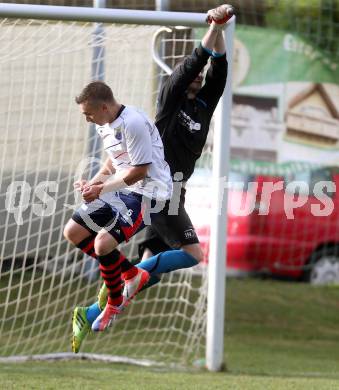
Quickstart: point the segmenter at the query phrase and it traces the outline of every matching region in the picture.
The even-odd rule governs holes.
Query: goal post
[[[206,364],[208,369],[212,371],[219,371],[223,369],[224,365],[224,331],[226,276],[225,260],[227,255],[226,251],[227,247],[226,243],[227,231],[227,203],[228,205],[227,189],[224,185],[227,181],[229,171],[232,95],[232,64],[233,52],[234,20],[231,20],[224,32],[224,38],[226,43],[228,64],[228,74],[225,89],[223,95],[218,104],[215,115],[215,123],[213,145],[213,158],[212,193],[211,205],[213,205],[211,212],[210,249],[209,255],[208,278],[207,330],[206,357]]]
[[[0,114],[1,120],[6,126],[3,139],[0,172],[2,188],[1,199],[5,206],[2,213],[0,230],[3,238],[0,262],[0,295],[5,297],[0,303],[2,315],[0,329],[7,343],[3,353],[16,355],[60,352],[57,339],[38,345],[40,336],[51,334],[61,338],[69,329],[68,303],[91,302],[100,281],[89,288],[83,285],[80,275],[83,271],[77,261],[77,251],[63,241],[62,228],[71,212],[64,207],[73,203],[73,194],[62,190],[70,188],[80,156],[86,155],[87,139],[84,143],[84,124],[71,106],[73,97],[90,78],[93,44],[93,23],[105,23],[105,65],[115,77],[107,74],[106,81],[121,93],[116,94],[122,102],[140,106],[151,115],[154,111],[151,88],[154,78],[151,62],[143,62],[145,55],[134,56],[132,65],[127,51],[151,52],[151,38],[160,26],[206,27],[205,14],[156,11],[144,11],[75,7],[25,5],[1,3],[0,8],[0,31],[5,47],[0,63],[2,73],[1,88],[7,91]],[[232,45],[235,17],[228,22],[225,30],[229,73],[226,88],[217,110],[214,131],[213,166],[214,200],[208,282],[207,331],[206,337],[206,281],[204,270],[198,286],[194,281],[194,271],[187,270],[166,276],[161,289],[146,294],[143,304],[136,300],[126,317],[110,336],[110,340],[126,337],[132,342],[140,341],[140,347],[144,352],[138,357],[185,363],[199,351],[201,340],[206,340],[206,364],[209,370],[216,371],[223,368],[223,341],[226,241],[226,198],[222,178],[226,178],[229,155],[230,120],[231,102]],[[110,354],[123,349],[133,356],[133,346],[116,344]],[[48,214],[41,204],[53,204],[54,199],[57,207],[54,214]],[[109,340],[106,336],[92,341],[92,350]],[[141,330],[149,316],[149,335],[141,336]],[[124,250],[135,253],[136,241],[132,240]],[[180,357],[172,358],[170,349],[180,349]],[[159,302],[159,311],[152,316],[148,313]],[[29,153],[20,152],[19,143],[24,144]],[[27,312],[31,304],[37,308],[35,313]],[[30,40],[28,30],[34,30],[34,37]],[[52,71],[58,66],[63,69],[57,74]],[[35,172],[44,172],[42,185],[40,176]],[[70,132],[63,138],[63,131],[69,128]],[[40,255],[41,248],[46,251],[45,257]],[[161,327],[166,327],[166,334],[161,334]],[[159,351],[158,355],[153,354],[155,346]],[[54,307],[49,305],[56,299],[57,303]],[[54,330],[52,322],[59,324]],[[36,198],[40,200],[29,207]],[[72,173],[64,176],[65,170]],[[10,326],[6,321],[10,317]]]

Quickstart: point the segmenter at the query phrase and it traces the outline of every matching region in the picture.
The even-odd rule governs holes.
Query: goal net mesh
[[[2,19],[0,23],[1,46],[0,51],[1,94],[0,115],[2,134],[0,145],[0,234],[0,343],[2,356],[32,355],[71,351],[71,321],[73,308],[77,305],[85,306],[94,303],[101,283],[95,261],[85,257],[63,238],[63,228],[80,201],[73,192],[73,183],[79,173],[79,166],[90,154],[89,149],[94,140],[74,98],[92,78],[103,78],[112,88],[119,102],[143,108],[153,119],[161,72],[153,61],[151,53],[152,38],[159,26],[104,25],[99,28],[92,23],[58,22],[27,20]],[[203,267],[199,271],[191,269],[166,275],[158,285],[140,294],[119,319],[115,326],[102,334],[89,334],[80,352],[107,354],[131,358],[184,364],[204,356],[206,311],[206,276]],[[168,33],[163,41],[163,55],[169,66],[173,66],[176,60],[192,48],[191,32],[187,29],[177,33]],[[137,259],[137,245],[142,236],[142,232],[121,249],[129,259]],[[210,145],[201,159],[208,158]],[[98,56],[93,60],[94,50]]]

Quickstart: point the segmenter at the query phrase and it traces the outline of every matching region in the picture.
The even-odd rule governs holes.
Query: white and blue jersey
[[[134,184],[127,187],[126,190],[138,193],[149,198],[154,198],[165,200],[171,198],[172,188],[172,183],[170,169],[167,163],[164,159],[164,150],[162,141],[157,128],[149,119],[144,112],[130,106],[122,106],[117,118],[111,123],[96,127],[98,134],[102,138],[105,150],[111,159],[114,168],[117,174],[131,167],[136,166],[149,164],[147,175],[144,179]]]

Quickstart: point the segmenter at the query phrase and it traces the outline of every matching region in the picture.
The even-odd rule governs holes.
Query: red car
[[[339,193],[335,190],[339,183],[339,172],[337,168],[326,167],[294,174],[289,177],[276,177],[260,175],[247,175],[231,172],[230,180],[233,184],[228,194],[228,227],[227,250],[227,269],[231,271],[251,273],[265,272],[275,275],[307,280],[315,284],[339,282]],[[204,251],[207,263],[209,248],[209,227],[207,223],[206,214],[202,212],[202,208],[209,209],[209,203],[200,201],[209,197],[203,195],[197,200],[196,195],[203,193],[200,187],[198,192],[191,190],[196,196],[188,198],[188,209],[194,223]],[[194,204],[189,203],[191,199],[198,207],[196,214]],[[204,216],[204,221],[199,221],[198,216]]]

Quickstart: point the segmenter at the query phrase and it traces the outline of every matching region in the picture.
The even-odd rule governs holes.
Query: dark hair
[[[111,89],[108,85],[101,81],[93,81],[86,86],[78,96],[76,96],[75,100],[77,104],[81,104],[88,101],[92,103],[105,102],[109,103],[114,102],[114,97]]]

